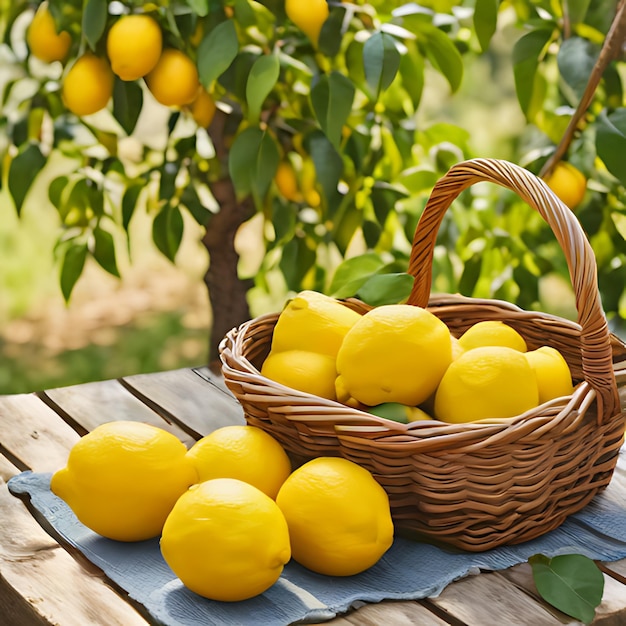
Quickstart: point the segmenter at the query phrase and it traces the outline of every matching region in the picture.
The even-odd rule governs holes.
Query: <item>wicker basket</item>
[[[397,529],[473,551],[526,541],[559,526],[568,516],[584,507],[610,481],[623,439],[625,416],[620,407],[613,363],[625,359],[625,346],[609,332],[598,293],[595,257],[575,216],[539,178],[520,167],[503,161],[482,159],[457,164],[436,184],[415,232],[409,271],[415,278],[409,304],[426,307],[445,322],[457,337],[475,321],[501,319],[519,331],[531,350],[545,344],[557,348],[567,360],[576,383],[573,395],[548,402],[515,418],[452,425],[432,420],[401,425],[325,399],[290,389],[260,375],[260,367],[268,353],[278,313],[261,316],[230,331],[220,345],[225,382],[243,406],[248,423],[262,428],[278,439],[288,452],[301,460],[326,455],[340,455],[369,469],[388,493]],[[443,295],[430,297],[432,261],[438,228],[448,207],[462,190],[484,180],[511,189],[541,214],[551,227],[567,259],[578,311],[578,323],[543,313],[525,311],[507,302]],[[370,307],[353,298],[344,304],[363,314]]]

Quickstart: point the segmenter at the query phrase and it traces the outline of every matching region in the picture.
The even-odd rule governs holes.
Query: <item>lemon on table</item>
[[[264,592],[276,582],[291,555],[288,527],[282,512],[272,499],[250,484],[232,478],[219,478],[195,484],[177,501],[165,523],[160,542],[163,558],[186,587],[198,594],[214,600],[231,602],[248,599]]]
[[[271,351],[261,367],[261,374],[272,380],[297,390],[333,400],[336,398],[335,391],[335,381],[337,374],[335,360],[332,356],[316,352],[300,350],[277,351]]]
[[[443,322],[427,310],[416,306],[399,304],[380,306],[369,311],[358,320],[346,335],[337,356],[337,368],[339,379],[335,388],[344,390],[353,398],[364,404],[372,406],[388,402],[395,402],[411,406],[419,405],[433,393],[452,359],[452,349],[449,329]]]
[[[527,346],[525,340],[515,329],[501,321],[493,320],[485,320],[474,324],[463,333],[459,339],[459,345],[465,350],[469,350],[477,347],[490,346],[505,346],[523,352],[527,351]]]
[[[536,374],[537,379],[540,404],[558,397],[571,395],[573,391],[573,386],[571,373],[567,362],[559,351],[549,346],[543,346],[535,350],[524,353],[526,358]]]
[[[359,573],[374,565],[392,544],[394,531],[387,494],[366,469],[346,459],[330,457],[319,457],[306,463],[294,471],[281,487],[276,500],[286,519],[289,529],[293,558],[302,565],[317,573],[334,576],[346,576]]]
[[[435,396],[434,411],[436,419],[452,423],[460,423],[489,418],[510,418],[538,406],[538,388],[535,374],[524,354],[512,348],[500,346],[485,346],[469,350],[453,361],[441,380]]]
[[[450,335],[452,352],[452,360],[454,360],[458,357],[465,352],[465,348],[462,347],[458,338],[453,335]]]
[[[290,300],[280,314],[274,329],[271,346],[272,353],[289,350],[298,350],[321,353],[336,357],[337,353],[345,335],[362,316],[333,298],[314,291],[305,290]]]
[[[188,452],[188,457],[194,465],[200,482],[216,478],[232,478],[241,480],[255,486],[271,498],[275,498],[280,487],[291,471],[291,463],[286,453],[278,441],[262,429],[248,425],[233,425],[219,428],[195,443]]]
[[[156,65],[161,55],[163,38],[160,26],[151,16],[144,14],[123,15],[112,25],[107,36],[106,43],[107,54],[111,63],[112,71],[124,81],[131,81],[139,79],[149,73]]]
[[[98,534],[118,541],[139,541],[158,536],[168,515],[177,499],[197,480],[197,474],[191,461],[187,457],[187,448],[176,436],[162,429],[143,423],[128,421],[112,421],[99,426],[81,438],[71,449],[66,467],[54,473],[51,480],[51,490],[67,503],[82,523]]]

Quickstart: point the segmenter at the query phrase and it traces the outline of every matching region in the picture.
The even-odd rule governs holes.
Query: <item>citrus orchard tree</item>
[[[120,251],[114,233],[126,232],[140,206],[152,216],[152,235],[157,248],[174,262],[183,236],[185,211],[202,226],[210,263],[205,277],[213,313],[210,357],[216,357],[218,342],[228,329],[250,317],[250,294],[274,295],[310,288],[342,297],[356,295],[375,304],[405,298],[412,279],[405,273],[414,229],[432,184],[454,163],[476,155],[472,132],[442,113],[418,125],[425,89],[438,73],[453,99],[474,59],[483,54],[494,71],[504,64],[512,74],[525,125],[511,150],[511,159],[542,175],[554,175],[553,183],[579,215],[598,254],[601,288],[608,313],[624,317],[624,205],[626,118],[620,69],[624,27],[623,6],[615,0],[509,0],[425,0],[421,2],[294,0],[112,0],[49,0],[39,3],[16,0],[4,14],[2,58],[6,69],[2,97],[1,179],[20,214],[27,193],[48,162],[61,153],[75,165],[52,180],[47,193],[61,220],[57,247],[61,291],[68,300],[88,258],[117,277]],[[516,198],[500,190],[470,190],[457,202],[442,226],[434,265],[436,290],[507,299],[526,307],[538,307],[541,277],[554,272],[567,275],[563,257],[542,220]],[[235,237],[241,226],[252,219],[259,227],[260,262],[246,276],[239,273]],[[135,133],[141,115],[167,110],[167,121],[152,128],[159,142],[140,142]],[[515,42],[510,55],[493,53],[491,41],[500,28]]]

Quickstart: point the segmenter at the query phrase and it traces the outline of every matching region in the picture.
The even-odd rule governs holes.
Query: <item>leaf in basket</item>
[[[588,624],[594,620],[595,608],[601,603],[604,587],[604,578],[602,573],[593,561],[587,557],[577,554],[562,555],[551,558],[541,554],[537,554],[529,558],[535,584],[540,595],[553,606],[565,613]]]
[[[389,274],[377,274],[368,279],[359,289],[357,295],[362,301],[373,306],[380,306],[386,304],[394,304],[406,301],[411,291],[413,283],[413,277],[406,273],[391,273]]]
[[[384,262],[378,254],[372,252],[352,257],[344,261],[337,267],[330,286],[329,293],[336,298],[344,298],[354,296],[362,285],[370,278],[372,274],[376,273],[384,266]]]

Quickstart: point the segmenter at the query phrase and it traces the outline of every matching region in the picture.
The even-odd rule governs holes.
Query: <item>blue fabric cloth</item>
[[[480,553],[466,553],[408,540],[398,537],[391,548],[376,565],[360,575],[342,578],[318,575],[292,561],[286,567],[278,582],[258,597],[243,602],[225,603],[207,600],[187,590],[174,575],[161,557],[158,540],[130,543],[120,543],[100,537],[81,524],[64,502],[50,492],[50,474],[25,472],[10,479],[9,488],[12,493],[29,497],[33,505],[65,540],[79,550],[134,599],[143,605],[156,621],[168,626],[259,626],[283,626],[298,621],[323,621],[346,611],[357,602],[376,602],[387,599],[409,600],[436,596],[451,582],[478,570],[499,570],[525,561],[537,552],[549,556],[572,553],[583,554],[593,559],[609,561],[626,558],[626,449],[622,448],[616,471],[608,488],[579,513],[573,515],[559,528],[538,538],[516,546],[502,547]]]

